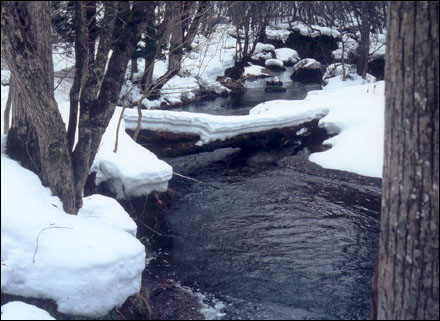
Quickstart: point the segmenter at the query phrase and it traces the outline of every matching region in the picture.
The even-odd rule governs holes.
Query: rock
[[[281,86],[275,85],[268,85],[270,86],[266,86],[265,91],[266,92],[270,93],[273,92],[286,92],[287,89]]]
[[[301,60],[298,54],[295,50],[288,48],[278,48],[280,49],[275,49],[276,58],[282,61],[285,67],[286,66],[292,66]]]
[[[294,65],[293,70],[291,77],[292,80],[304,83],[321,83],[322,76],[321,65],[316,59],[307,58],[300,61]]]
[[[326,35],[314,36],[316,37],[302,35],[299,30],[294,30],[289,36],[286,42],[286,46],[289,48],[295,49],[298,53],[300,57],[310,57],[322,62],[329,63],[333,62],[332,52],[338,48],[338,43],[339,39],[331,36]]]
[[[253,54],[251,58],[252,62],[262,66],[266,66],[265,65],[266,60],[275,58],[275,48],[273,45],[269,44],[257,43]]]
[[[273,71],[283,71],[285,70],[284,65],[282,61],[277,59],[267,59],[265,62],[265,67]]]
[[[378,80],[382,80],[384,79],[385,67],[385,60],[383,57],[379,57],[379,58],[371,60],[368,65],[368,73],[374,76]]]

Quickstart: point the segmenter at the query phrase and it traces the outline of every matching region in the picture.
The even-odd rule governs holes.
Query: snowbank
[[[376,78],[368,73],[366,75],[366,79],[363,79],[362,76],[358,75],[356,65],[345,64],[345,68],[346,80],[342,82],[343,69],[341,63],[336,63],[328,66],[325,73],[321,79],[326,83],[325,89],[335,89],[343,87],[347,87],[357,85],[376,82]]]
[[[59,312],[76,315],[93,316],[103,315],[116,306],[122,305],[128,297],[137,293],[140,289],[142,272],[145,266],[145,248],[133,235],[136,229],[133,222],[114,199],[95,195],[84,199],[84,205],[78,216],[65,214],[59,198],[52,196],[50,190],[42,186],[41,182],[35,174],[21,167],[18,163],[2,153],[1,158],[1,278],[2,292],[21,296],[52,299],[57,303]],[[2,150],[5,139],[3,135]]]
[[[48,312],[37,307],[36,306],[17,301],[13,301],[6,304],[1,307],[1,320],[56,320]]]
[[[267,115],[302,108],[306,110],[315,110],[325,108],[329,111],[319,122],[319,126],[327,129],[328,134],[338,134],[323,143],[333,147],[324,152],[311,154],[309,160],[316,163],[322,167],[347,171],[367,176],[382,178],[384,130],[384,81],[371,84],[355,85],[351,83],[352,87],[343,87],[350,83],[343,82],[338,78],[332,78],[332,89],[325,87],[323,91],[310,91],[304,100],[290,101],[272,101],[257,105],[249,113]]]
[[[168,181],[172,178],[173,168],[163,161],[158,159],[155,155],[143,147],[137,144],[125,131],[125,125],[122,118],[119,130],[119,141],[116,154],[114,151],[117,124],[122,111],[122,107],[117,107],[102,139],[101,144],[92,166],[91,171],[97,171],[96,182],[97,185],[106,181],[113,187],[117,198],[122,200],[126,197],[136,197],[148,194],[152,191],[167,191]],[[124,112],[127,113],[133,113],[137,116],[137,110],[131,109]]]

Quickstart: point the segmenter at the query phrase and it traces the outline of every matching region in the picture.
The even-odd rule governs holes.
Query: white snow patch
[[[282,61],[278,59],[268,59],[265,61],[265,65],[268,66],[282,67],[281,68],[284,66],[283,61]]]
[[[300,69],[321,69],[321,64],[317,61],[314,59],[310,58],[306,58],[301,60],[293,66],[293,73]]]
[[[115,112],[102,139],[101,144],[92,166],[91,171],[97,171],[96,184],[106,181],[112,185],[118,199],[122,199],[126,197],[135,197],[145,195],[153,191],[166,191],[173,172],[171,166],[160,160],[151,152],[134,142],[130,136],[125,131],[124,119],[121,120],[119,131],[119,140],[117,152],[114,152],[117,125],[122,109],[121,107],[116,107]],[[125,113],[137,115],[137,110],[133,109],[126,109]]]
[[[127,298],[140,290],[142,272],[145,266],[145,248],[135,237],[126,232],[128,223],[121,227],[108,223],[109,219],[120,215],[122,211],[118,210],[111,214],[99,212],[103,210],[108,211],[114,204],[115,200],[109,199],[107,205],[97,207],[93,196],[84,199],[83,213],[92,213],[96,218],[92,219],[87,215],[69,215],[64,212],[59,198],[53,196],[48,188],[43,187],[38,177],[33,173],[25,169],[2,153],[1,158],[1,247],[1,286],[3,292],[20,296],[52,299],[57,303],[59,312],[76,315],[93,316],[103,315],[116,306],[121,306]],[[117,221],[127,222],[126,214]],[[98,201],[102,201],[103,196],[98,196]],[[23,195],[27,197],[23,203]]]
[[[304,108],[294,108],[290,110],[282,110],[280,112],[262,115],[256,113],[242,116],[223,116],[198,113],[168,111],[152,110],[142,110],[142,118],[141,127],[153,130],[160,130],[178,133],[193,133],[199,135],[200,139],[196,145],[202,145],[215,140],[223,140],[244,133],[256,132],[264,130],[294,126],[324,116],[327,112],[326,108],[311,110]],[[124,119],[127,127],[132,129],[136,127],[137,119],[137,112],[133,110],[127,110],[124,114]]]
[[[250,65],[252,66],[244,67],[245,71],[243,74],[243,76],[248,77],[252,77],[265,76],[263,77],[271,76],[266,68],[258,65]]]
[[[299,55],[298,55],[297,51],[294,50],[289,48],[278,48],[280,49],[275,49],[275,51],[277,58],[278,59],[284,62],[284,63],[287,62],[295,63],[299,61],[300,59]]]
[[[48,312],[33,305],[18,301],[13,301],[5,304],[1,307],[1,320],[56,320]]]

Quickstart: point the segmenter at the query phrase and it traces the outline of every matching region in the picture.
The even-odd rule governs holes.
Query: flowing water
[[[247,115],[250,109],[260,103],[267,101],[279,99],[288,100],[297,100],[305,98],[308,91],[322,89],[321,85],[317,84],[301,84],[297,82],[293,82],[290,78],[292,71],[292,67],[288,67],[285,72],[276,73],[276,75],[282,82],[287,91],[283,92],[278,92],[268,93],[264,91],[266,80],[272,80],[273,77],[245,82],[247,90],[244,94],[235,94],[225,97],[221,97],[205,100],[180,107],[171,108],[177,111],[182,110],[192,112],[225,115]]]
[[[295,154],[289,149],[247,152],[229,148],[213,152],[168,159],[175,171],[198,181],[175,177],[169,185],[176,193],[176,202],[168,217],[174,236],[172,246],[161,251],[159,257],[151,262],[148,268],[150,274],[163,278],[170,278],[199,291],[210,294],[225,305],[222,311],[225,319],[369,319],[371,280],[378,239],[381,189],[379,180],[339,171],[326,170],[308,161],[308,150]]]

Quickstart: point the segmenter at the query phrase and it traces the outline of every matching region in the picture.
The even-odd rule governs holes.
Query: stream
[[[243,151],[231,148],[220,149],[213,152],[164,159],[179,173],[194,180],[175,176],[168,187],[175,192],[175,205],[169,210],[168,219],[173,235],[171,247],[154,249],[155,257],[146,268],[150,278],[171,279],[184,286],[204,294],[208,305],[221,307],[219,314],[208,317],[233,320],[248,319],[286,320],[299,319],[369,319],[371,280],[378,242],[381,189],[381,180],[340,171],[324,169],[308,161],[308,155],[319,146],[310,146],[298,152],[285,148],[268,151]],[[317,85],[304,86],[290,82],[284,83],[288,89],[284,94],[266,94],[261,87],[265,80],[258,80],[248,85],[251,89],[246,94],[185,106],[182,110],[223,114],[243,114],[258,103],[273,99],[303,99],[307,91],[318,89]],[[287,72],[278,76],[285,81]]]

